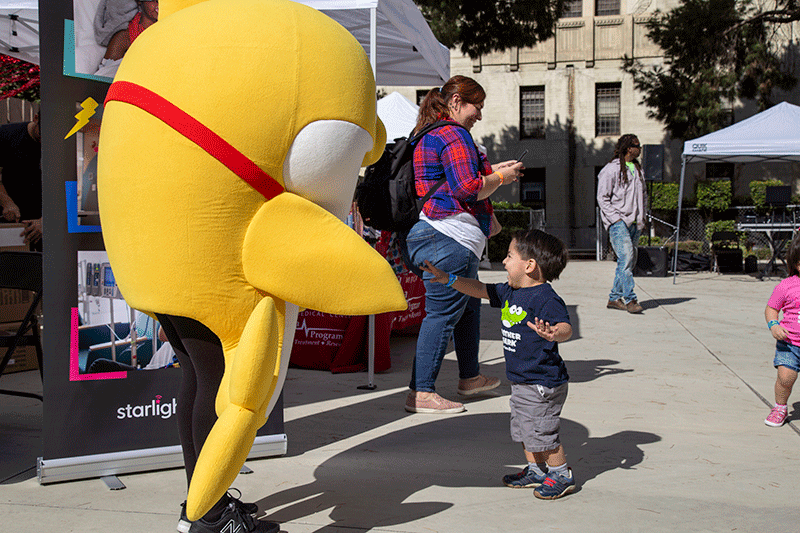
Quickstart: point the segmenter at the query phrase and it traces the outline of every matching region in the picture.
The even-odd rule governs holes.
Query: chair
[[[739,233],[732,231],[716,231],[711,235],[712,271],[719,273],[722,272],[742,272],[742,251],[738,248],[739,242]],[[736,260],[738,256],[738,269]],[[722,264],[719,263],[722,256]]]
[[[785,185],[778,186],[766,186],[765,191],[765,202],[769,207],[769,222],[771,226],[767,233],[772,249],[772,255],[765,268],[763,275],[768,276],[776,269],[776,264],[779,259],[786,265],[784,257],[784,249],[790,240],[796,226],[793,215],[788,212],[787,207],[791,201],[791,186]],[[787,222],[791,229],[786,229]]]
[[[33,292],[33,298],[25,316],[15,332],[0,332],[0,349],[5,348],[5,352],[0,363],[0,376],[3,373],[17,347],[32,344],[35,348],[39,367],[40,377],[43,378],[43,362],[41,342],[38,319],[36,311],[42,297],[42,257],[41,252],[17,252],[5,251],[0,253],[0,288],[27,290]],[[43,400],[42,396],[34,393],[0,389],[0,394],[33,398]]]

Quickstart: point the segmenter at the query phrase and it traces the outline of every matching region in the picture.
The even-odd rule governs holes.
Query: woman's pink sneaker
[[[487,377],[483,375],[479,375],[472,378],[464,379],[459,380],[459,383],[457,391],[459,395],[465,396],[469,396],[482,393],[497,388],[500,384],[500,380],[495,377]]]
[[[787,408],[784,407],[774,406],[767,418],[764,421],[766,425],[774,427],[779,427],[783,425],[787,416],[788,412]]]
[[[463,404],[446,400],[434,392],[423,399],[418,397],[416,391],[412,391],[408,394],[405,406],[405,410],[414,413],[441,414],[452,414],[462,412],[466,410]]]

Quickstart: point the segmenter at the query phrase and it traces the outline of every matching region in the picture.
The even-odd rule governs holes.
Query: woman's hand
[[[493,211],[492,215],[489,238],[493,237],[499,234],[502,230],[502,226],[497,218],[495,213]]]
[[[3,219],[10,222],[19,222],[21,214],[20,210],[16,204],[9,198],[8,202],[2,206],[3,214]]]
[[[493,171],[501,174],[502,178],[501,186],[502,185],[508,184],[516,181],[522,175],[522,171],[525,168],[522,162],[512,160],[500,163],[492,167]]]
[[[522,170],[525,168],[522,162],[514,161],[507,161],[492,166],[493,173],[483,176],[484,185],[478,195],[478,200],[483,200],[489,197],[493,193],[502,185],[513,183],[522,174]]]
[[[502,168],[511,166],[519,162],[515,160],[509,160],[503,162],[497,163],[491,166],[492,170],[492,171],[496,171]]]

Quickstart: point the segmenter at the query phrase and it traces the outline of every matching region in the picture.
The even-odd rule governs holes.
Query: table
[[[762,273],[765,276],[769,276],[774,270],[776,261],[779,259],[786,265],[785,259],[781,256],[787,243],[791,240],[798,228],[798,224],[795,220],[794,211],[793,211],[779,221],[745,222],[736,225],[738,231],[758,232],[763,233],[767,236],[771,249],[772,255]]]

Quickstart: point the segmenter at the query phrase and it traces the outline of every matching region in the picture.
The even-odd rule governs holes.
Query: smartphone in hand
[[[526,148],[516,159],[516,161],[521,162],[522,162],[524,157],[527,155],[528,151]]]

